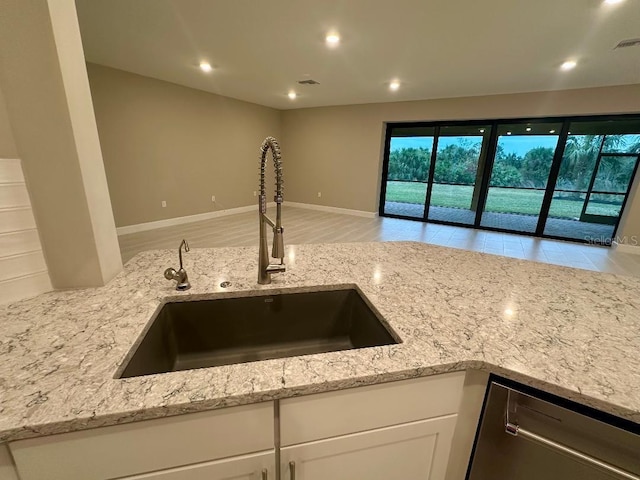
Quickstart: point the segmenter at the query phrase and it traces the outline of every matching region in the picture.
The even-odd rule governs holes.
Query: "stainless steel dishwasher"
[[[467,480],[606,480],[617,479],[640,480],[640,425],[613,417],[573,403],[505,381],[491,380],[489,389],[467,476]]]

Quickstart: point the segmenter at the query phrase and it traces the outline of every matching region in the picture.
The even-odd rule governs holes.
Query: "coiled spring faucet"
[[[258,284],[271,284],[271,274],[284,272],[286,269],[284,263],[284,253],[283,230],[281,218],[281,208],[283,200],[283,180],[280,148],[277,141],[274,137],[267,137],[261,145],[260,170],[259,218],[260,238],[259,251]],[[268,150],[271,150],[275,171],[275,182],[276,190],[274,198],[276,205],[276,219],[274,223],[266,214],[267,205],[265,187],[265,178],[266,158]],[[270,264],[267,244],[266,223],[273,227],[273,241],[271,257],[281,260],[279,264]]]

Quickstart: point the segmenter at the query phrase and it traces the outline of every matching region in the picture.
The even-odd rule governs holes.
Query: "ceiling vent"
[[[631,47],[640,46],[640,38],[636,38],[634,39],[630,39],[624,40],[619,42],[614,49],[624,48]]]
[[[319,82],[316,81],[312,79],[304,79],[306,80],[302,80],[298,81],[299,84],[304,85],[319,85]]]

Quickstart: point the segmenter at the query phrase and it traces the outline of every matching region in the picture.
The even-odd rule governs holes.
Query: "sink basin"
[[[129,359],[119,378],[287,357],[400,343],[399,339],[359,290],[353,287],[321,291],[273,294],[266,292],[254,296],[203,300],[170,302],[163,305],[152,320],[142,338],[128,355]]]

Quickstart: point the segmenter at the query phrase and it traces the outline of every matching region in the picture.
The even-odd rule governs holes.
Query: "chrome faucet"
[[[191,287],[186,270],[183,267],[182,249],[184,248],[185,253],[189,251],[189,247],[187,242],[184,238],[180,245],[178,250],[179,260],[179,270],[177,271],[173,268],[167,268],[164,273],[164,277],[168,280],[177,280],[176,290],[182,291],[187,290]]]
[[[283,228],[281,222],[281,208],[283,200],[283,180],[280,148],[276,139],[268,136],[261,145],[260,172],[259,217],[260,238],[259,251],[258,284],[271,284],[271,273],[280,273],[285,271],[284,258]],[[272,156],[275,169],[276,183],[276,190],[274,198],[276,205],[276,219],[274,223],[266,214],[267,205],[265,187],[265,177],[266,157],[268,149],[272,151]],[[280,260],[280,264],[270,264],[267,243],[266,223],[273,227],[273,243],[271,256]]]

